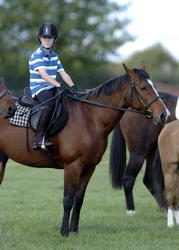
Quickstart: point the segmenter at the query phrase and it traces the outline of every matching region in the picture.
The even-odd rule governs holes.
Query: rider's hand
[[[73,95],[77,97],[79,97],[78,89],[76,85],[74,85],[70,87],[70,90]]]

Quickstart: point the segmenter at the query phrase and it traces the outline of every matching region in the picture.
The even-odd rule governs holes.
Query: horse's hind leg
[[[177,167],[176,164],[168,164],[168,165],[163,162],[162,165],[164,175],[165,189],[166,199],[168,208],[167,221],[167,226],[169,227],[173,227],[174,225],[174,219],[173,221],[175,207],[176,205],[176,199],[175,195],[176,189],[176,182],[175,184],[176,178],[175,179],[176,175],[175,177]]]
[[[0,152],[0,185],[2,183],[4,176],[6,164],[8,159],[5,155]]]
[[[80,213],[84,198],[86,189],[90,179],[95,169],[95,167],[91,166],[87,168],[85,168],[80,177],[78,188],[78,191],[76,196],[74,205],[71,220],[70,227],[70,231],[73,232],[78,232],[78,227],[79,223]]]
[[[175,199],[174,209],[174,213],[176,221],[176,224],[179,225],[179,169],[178,167],[176,171],[175,186],[175,191],[174,195]]]
[[[154,156],[154,152],[150,152],[146,157],[146,165],[145,172],[143,180],[144,185],[145,185],[152,195],[154,195],[153,185],[152,174],[152,167]]]
[[[142,165],[144,161],[144,157],[135,154],[131,154],[130,159],[124,174],[123,179],[123,184],[125,195],[126,200],[127,212],[130,216],[131,215],[135,213],[135,208],[133,196],[133,189],[135,182],[137,176],[142,167]]]

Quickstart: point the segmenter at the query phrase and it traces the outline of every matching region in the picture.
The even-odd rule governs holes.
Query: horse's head
[[[13,97],[7,89],[4,82],[4,78],[2,77],[0,77],[0,117],[3,118],[8,118],[12,117],[15,113],[16,109],[15,101],[16,101],[15,97]]]
[[[127,74],[129,77],[131,89],[131,93],[129,102],[131,103],[131,107],[138,110],[143,111],[146,113],[146,117],[148,118],[152,118],[154,123],[157,124],[164,124],[167,120],[170,113],[163,102],[162,101],[157,92],[151,80],[149,74],[145,71],[145,67],[144,63],[141,69],[132,69],[128,68],[124,63],[123,65]]]

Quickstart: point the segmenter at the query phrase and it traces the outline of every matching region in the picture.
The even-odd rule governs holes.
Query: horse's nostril
[[[167,120],[167,112],[165,110],[161,115],[161,121],[163,125]]]
[[[8,112],[10,116],[13,116],[15,113],[16,109],[12,106],[11,105],[8,109]]]

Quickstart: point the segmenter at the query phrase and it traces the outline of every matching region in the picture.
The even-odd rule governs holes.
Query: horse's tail
[[[119,124],[114,128],[113,133],[112,140],[111,144],[110,155],[109,171],[110,170],[111,181],[113,188],[122,188],[122,179],[125,167],[126,167],[126,146],[124,138]]]

